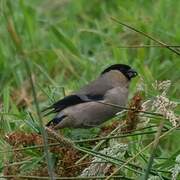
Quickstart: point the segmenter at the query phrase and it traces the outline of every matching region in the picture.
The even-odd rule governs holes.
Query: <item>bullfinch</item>
[[[83,87],[78,91],[72,94],[61,99],[50,106],[44,109],[43,111],[47,112],[48,109],[50,111],[46,114],[56,113],[55,117],[51,121],[46,124],[54,129],[69,128],[91,128],[99,125],[113,117],[117,113],[123,109],[112,106],[107,104],[114,104],[120,106],[125,106],[128,98],[128,91],[130,82],[133,77],[137,76],[137,72],[128,65],[122,64],[114,64],[104,70],[97,79],[96,79]]]

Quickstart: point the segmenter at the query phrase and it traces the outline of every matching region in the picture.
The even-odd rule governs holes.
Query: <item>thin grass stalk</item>
[[[104,179],[108,176],[96,176],[80,177],[61,177],[55,176],[55,179],[58,180],[87,180],[96,179],[94,180],[99,179]],[[26,179],[38,179],[47,180],[50,178],[46,176],[27,176],[23,175],[25,176],[21,175],[6,175],[4,176],[0,176],[0,178],[13,179],[11,178]],[[116,178],[117,180],[117,178],[125,180],[132,180],[134,179],[122,176],[114,176],[111,178]]]
[[[46,127],[46,131],[51,135],[58,141],[62,144],[63,144],[67,147],[72,148],[75,150],[78,150],[82,152],[85,152],[92,155],[93,150],[88,150],[87,152],[87,149],[82,147],[77,146],[74,142],[66,138],[65,138],[62,136],[58,134],[53,130],[49,128]],[[95,156],[97,156],[98,152],[96,152]],[[110,158],[112,159],[111,156]],[[107,160],[106,158],[105,160]]]
[[[40,112],[39,106],[37,98],[37,96],[33,80],[32,78],[30,66],[24,53],[21,42],[22,42],[20,37],[17,33],[15,29],[15,27],[12,19],[10,18],[12,17],[8,17],[7,19],[8,27],[8,31],[14,43],[17,50],[17,52],[20,57],[23,61],[27,74],[27,75],[30,79],[30,83],[32,90],[34,101],[39,122],[42,135],[43,139],[44,147],[45,156],[47,161],[48,169],[48,173],[50,177],[51,180],[54,180],[54,176],[53,169],[51,162],[51,159],[48,150],[48,144],[47,135],[44,128],[41,115]]]
[[[84,139],[75,141],[73,142],[77,143],[92,142],[95,141],[104,140],[115,139],[127,137],[136,136],[140,135],[153,134],[157,132],[158,131],[150,131],[148,132],[137,133],[131,134],[119,135],[113,136],[103,137],[88,139],[86,139],[82,140]],[[167,131],[166,129],[165,131]]]
[[[40,65],[34,62],[33,63],[33,64],[44,76],[53,86],[57,86],[57,84],[48,74]]]
[[[172,47],[176,48],[180,48],[180,45],[169,45],[165,46],[161,45],[132,45],[130,46],[117,46],[117,48],[158,48],[156,47],[161,48]]]
[[[42,116],[41,118],[40,110],[37,98],[37,96],[35,88],[32,77],[30,67],[28,62],[26,61],[28,60],[24,60],[24,63],[26,68],[27,74],[30,78],[30,82],[32,89],[34,101],[36,109],[36,110],[38,117],[41,131],[43,139],[44,147],[45,156],[47,161],[48,169],[48,173],[51,179],[54,180],[55,180],[54,175],[53,169],[50,156],[49,154],[48,145],[48,139],[45,129],[43,125]]]
[[[123,122],[123,123],[118,125],[118,127],[111,131],[107,137],[110,136],[120,129],[123,125],[124,127],[125,122]],[[105,140],[103,140],[99,142],[93,149],[94,150],[96,150],[100,148],[102,144],[103,144],[107,141]],[[80,163],[90,155],[88,154],[85,155],[81,158],[75,163],[76,165]]]
[[[151,170],[153,163],[154,158],[157,147],[159,143],[159,138],[161,134],[163,128],[164,122],[165,121],[161,121],[156,134],[155,136],[154,145],[153,143],[151,155],[148,162],[144,177],[143,176],[143,180],[147,180],[149,176],[149,174]]]
[[[124,135],[108,136],[100,138],[97,138],[77,140],[72,141],[72,143],[79,143],[90,142],[102,140],[108,140],[117,138],[121,138],[134,136],[143,135],[156,133],[158,131],[151,131],[149,132],[137,133]],[[36,145],[34,146],[25,147],[21,148],[17,148],[12,150],[0,151],[0,153],[4,153],[17,151],[21,151],[25,150],[34,149],[42,148],[45,146],[43,145]],[[64,141],[58,139],[58,141],[61,141],[61,142],[56,143],[52,143],[48,144],[48,147],[57,146],[61,145],[63,144],[61,143],[65,141],[63,140]],[[165,131],[167,131],[166,129]]]
[[[120,24],[138,33],[145,36],[146,37],[165,47],[171,51],[178,55],[180,55],[180,52],[174,49],[167,44],[155,38],[150,35],[139,30],[131,26],[119,21],[119,20],[113,17],[111,17],[111,19],[119,24]]]
[[[94,155],[106,160],[108,159],[106,158],[109,158],[116,161],[118,162],[125,163],[125,161],[120,159],[116,158],[106,155],[105,155],[101,153],[90,150],[85,148],[81,148],[82,153],[83,152],[85,151],[92,155]],[[141,167],[131,163],[128,164],[128,165],[134,168],[136,169],[135,170],[127,166],[126,168],[135,172],[139,173],[140,174],[144,174],[136,170],[137,169],[141,169],[139,170],[143,171],[145,170]],[[70,166],[65,169],[68,169],[73,168],[77,166],[80,166],[85,164],[100,163],[109,163],[109,161],[105,162],[102,161],[98,162],[87,162],[76,165]],[[159,170],[157,171],[153,169],[149,172],[153,175],[157,175],[158,172],[171,173],[171,172]],[[8,165],[9,166],[14,166],[18,164],[23,164],[29,161],[24,161],[22,162],[18,162]],[[163,176],[166,180],[167,178]],[[112,162],[114,165],[114,161]],[[63,162],[65,162],[64,160]]]
[[[102,159],[110,163],[117,165],[121,165],[121,163],[125,162],[117,158],[115,158],[106,154],[106,155],[99,152],[88,149],[89,148],[80,147],[81,151],[87,153],[91,155]],[[130,167],[126,165],[125,167],[124,165],[125,168],[134,172],[142,175],[144,173],[142,172],[137,170]],[[135,168],[137,168],[136,166]]]
[[[5,153],[10,152],[21,151],[25,150],[34,149],[43,148],[44,145],[35,145],[33,146],[18,148],[11,150],[0,151],[0,153]],[[109,136],[109,135],[103,138],[107,139],[106,140],[111,139],[115,138],[113,137],[118,138],[132,136],[132,133],[131,135],[129,134],[124,135],[126,134],[122,135],[116,136]],[[150,127],[146,127],[134,130],[135,131],[131,131],[129,132],[139,131],[150,128],[157,127],[155,126],[148,126]],[[48,144],[49,147],[62,145],[63,144],[59,142],[57,143],[52,143]],[[83,140],[75,140],[71,142],[78,143],[85,142],[87,141],[88,143],[88,139],[84,139],[85,140],[81,139]],[[133,136],[137,135],[141,135],[143,134],[142,132],[142,134],[136,133],[138,134],[133,134]],[[94,141],[98,139],[93,138],[95,139],[89,139],[90,140],[94,140]],[[148,133],[144,133],[145,135],[146,134]],[[153,133],[152,130],[151,133]],[[155,130],[154,133],[156,132]],[[150,133],[148,132],[149,135]],[[114,134],[113,132],[112,134]]]
[[[125,163],[127,162],[120,159],[110,156],[106,154],[103,154],[99,152],[95,151],[82,147],[80,147],[81,151],[84,152],[85,152],[96,157],[98,157],[107,161],[107,163],[111,162],[112,164],[119,165],[119,163]],[[127,164],[123,167],[135,173],[137,173],[142,175],[145,173],[141,172],[142,171],[146,170],[134,164],[129,163]],[[153,175],[158,175],[158,174],[155,170],[151,170],[150,173]],[[168,178],[164,176],[162,177],[167,180]],[[141,171],[138,170],[136,169],[140,169]]]
[[[44,145],[36,145],[34,146],[25,147],[21,148],[18,148],[10,150],[0,151],[0,153],[4,153],[11,152],[21,151],[33,149],[44,148]],[[48,147],[58,146],[62,143],[51,143],[47,145],[49,146]]]
[[[115,108],[124,109],[125,110],[137,112],[151,115],[163,117],[163,115],[158,113],[150,112],[141,110],[137,110],[133,108],[129,108],[122,106],[117,105],[115,104],[102,102],[100,101],[95,101],[98,103],[106,105],[111,106]]]
[[[96,151],[85,149],[87,148],[80,147],[76,145],[71,141],[61,136],[54,131],[49,128],[46,128],[46,129],[48,132],[49,133],[60,142],[66,145],[67,147],[72,148],[76,150],[78,150],[82,152],[89,153],[87,154],[93,155],[97,157],[99,157],[109,162],[109,161],[114,164],[119,165],[120,165],[119,162],[120,160],[109,156],[107,155],[102,154],[98,152],[94,152]],[[142,174],[141,172],[133,169],[127,166],[124,166],[128,169],[137,173]],[[116,161],[118,162],[115,162]]]
[[[73,165],[68,167],[66,167],[66,169],[70,169],[75,167],[84,165],[89,164],[105,163],[110,163],[108,162],[101,161],[97,161],[95,162],[85,162],[77,165]],[[152,169],[151,174],[155,175],[159,172],[172,174],[171,173],[171,171],[159,170]],[[130,163],[132,164],[129,164],[129,165],[139,169],[143,170],[143,168],[134,164]],[[120,160],[123,162],[126,162],[122,160]]]
[[[127,162],[122,165],[112,173],[110,173],[112,174],[105,179],[106,180],[112,179],[110,178],[115,175],[115,174],[119,172],[119,170],[120,170],[130,162],[140,155],[140,154],[146,150],[154,144],[155,140],[154,140],[146,146],[140,151],[133,156],[133,157],[126,161]],[[173,131],[177,128],[179,127],[175,127],[171,128],[171,129],[160,136],[159,135],[159,139],[163,138],[164,137]]]

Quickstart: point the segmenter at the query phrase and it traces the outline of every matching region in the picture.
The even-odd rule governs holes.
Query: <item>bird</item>
[[[118,112],[122,111],[122,108],[117,108],[117,106],[110,105],[112,104],[120,106],[125,106],[127,102],[128,98],[129,85],[132,78],[136,77],[138,74],[135,70],[128,65],[124,64],[113,64],[105,69],[97,78],[86,85],[79,90],[61,99],[42,111],[47,113],[44,115],[48,115],[52,113],[56,113],[55,117],[46,124],[46,126],[52,128],[56,130],[64,128],[92,128],[98,126],[115,116]]]

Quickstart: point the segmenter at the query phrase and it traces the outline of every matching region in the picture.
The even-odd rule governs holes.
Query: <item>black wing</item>
[[[54,113],[59,112],[68,107],[78,104],[87,102],[92,101],[96,101],[104,99],[102,95],[92,95],[86,94],[88,95],[81,94],[77,95],[79,94],[73,94],[75,95],[71,95],[67,96],[60,100],[56,102],[52,105],[42,110],[42,112],[46,112],[47,110],[51,110],[44,115],[45,116],[46,116],[52,113]]]

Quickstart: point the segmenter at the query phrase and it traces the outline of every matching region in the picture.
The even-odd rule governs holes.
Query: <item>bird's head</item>
[[[115,64],[113,65],[112,65],[104,70],[101,74],[104,74],[112,70],[116,70],[120,71],[123,75],[127,77],[127,79],[132,80],[130,79],[138,75],[138,73],[128,65],[122,64]]]

